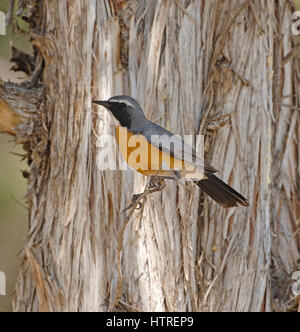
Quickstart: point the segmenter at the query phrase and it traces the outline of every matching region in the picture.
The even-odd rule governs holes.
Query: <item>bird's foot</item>
[[[149,181],[148,185],[150,192],[155,192],[163,190],[166,186],[165,180],[162,178],[157,177],[153,176],[152,176]],[[147,191],[147,188],[146,189]]]
[[[126,212],[128,210],[133,208],[138,210],[142,208],[144,204],[144,199],[147,195],[155,192],[162,191],[166,186],[165,180],[164,179],[153,176],[154,177],[151,177],[148,184],[147,184],[145,189],[143,193],[133,195],[131,203],[122,211],[122,213]]]
[[[143,193],[139,194],[135,194],[133,195],[131,203],[124,209],[123,209],[122,213],[124,213],[128,210],[134,207],[134,206],[139,199],[143,194]],[[137,207],[134,208],[138,210],[142,208],[143,204],[143,203],[139,201]]]

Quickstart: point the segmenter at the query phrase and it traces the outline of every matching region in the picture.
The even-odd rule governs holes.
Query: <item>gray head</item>
[[[126,127],[132,131],[136,133],[140,132],[143,126],[147,121],[147,120],[141,107],[136,100],[128,96],[121,95],[112,97],[106,101],[100,101],[96,100],[92,102],[103,106],[109,110],[112,114],[119,122],[122,127]]]

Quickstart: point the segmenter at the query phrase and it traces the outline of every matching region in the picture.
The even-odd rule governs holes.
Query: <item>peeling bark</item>
[[[282,102],[299,108],[299,63],[292,52],[296,46],[289,28],[293,8],[285,1],[258,0],[250,1],[196,1],[182,0],[132,1],[86,0],[37,1],[31,0],[26,12],[31,28],[32,41],[37,50],[33,74],[23,87],[13,87],[14,95],[8,99],[9,84],[0,90],[1,99],[5,102],[0,110],[12,110],[21,121],[16,134],[18,139],[29,144],[31,167],[27,200],[29,204],[29,231],[22,256],[22,264],[16,288],[14,311],[95,311],[118,310],[181,311],[285,311],[290,309],[292,272],[298,270],[300,233],[299,228],[300,203],[299,164],[299,112],[281,106]],[[98,139],[101,134],[114,134],[111,117],[104,110],[92,109],[91,99],[104,99],[117,94],[127,94],[139,100],[149,118],[179,134],[206,134],[206,158],[220,171],[220,177],[249,198],[250,208],[223,209],[202,194],[191,183],[184,188],[169,181],[164,191],[148,196],[144,208],[135,212],[127,225],[122,210],[130,202],[132,194],[140,192],[144,189],[146,178],[130,171],[100,171],[96,161],[101,152]],[[118,238],[124,224],[123,242]]]

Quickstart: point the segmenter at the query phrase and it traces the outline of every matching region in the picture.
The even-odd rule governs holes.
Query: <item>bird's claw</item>
[[[155,177],[151,177],[148,185],[149,189],[153,189],[155,191],[159,191],[165,188],[166,185],[164,179]]]
[[[130,204],[121,212],[124,213],[128,210],[132,208],[142,194],[134,194],[132,198],[132,200]],[[143,204],[144,203],[138,202],[138,206],[135,208],[138,210],[142,208]]]
[[[148,188],[148,194],[163,190],[166,186],[164,179],[155,177],[151,177],[149,182],[147,186]],[[145,195],[145,192],[140,194],[135,194],[133,195],[131,203],[121,212],[124,213],[128,210],[134,207],[135,205],[142,195]],[[135,208],[136,210],[140,210],[143,207],[144,203],[140,201],[139,201],[136,207]]]

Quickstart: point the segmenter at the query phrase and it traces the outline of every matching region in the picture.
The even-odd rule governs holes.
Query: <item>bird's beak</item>
[[[109,102],[107,101],[101,101],[96,100],[92,101],[92,103],[97,104],[103,106],[107,108],[109,108]]]
[[[111,105],[112,107],[111,103],[108,102],[110,101],[101,101],[95,100],[91,102],[98,105],[100,105],[106,108],[112,117],[113,123],[114,125],[118,126],[119,124],[118,122],[113,115],[111,111]]]

